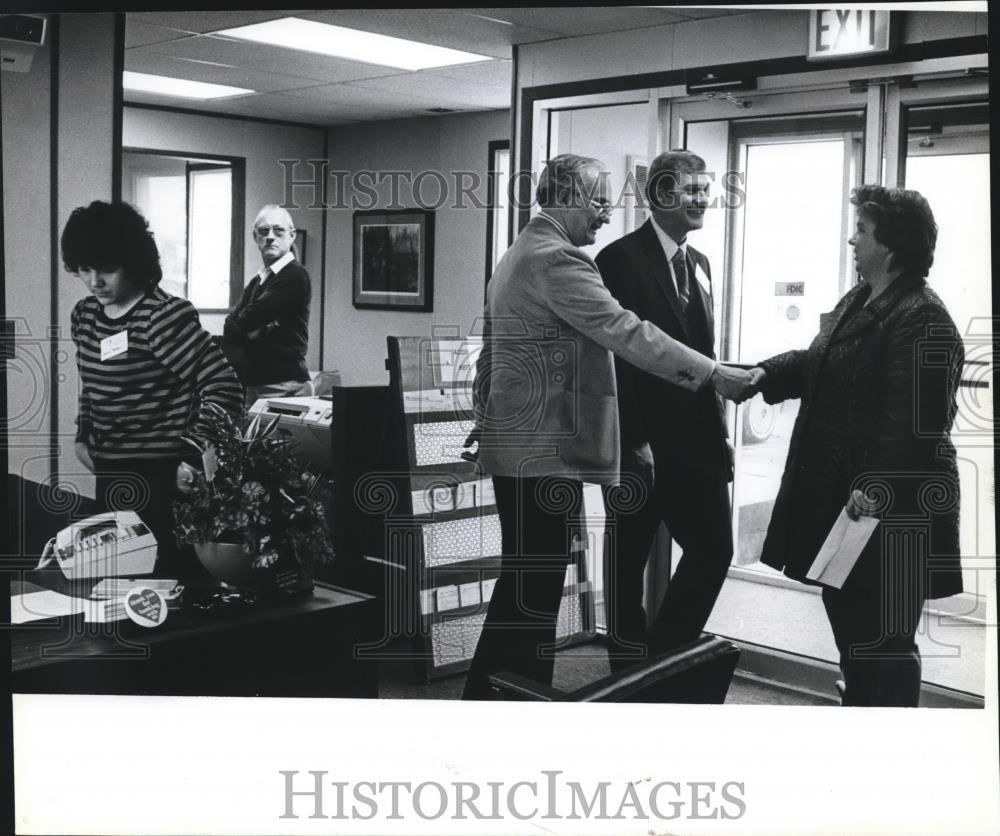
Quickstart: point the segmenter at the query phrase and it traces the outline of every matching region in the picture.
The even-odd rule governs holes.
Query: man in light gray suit
[[[565,154],[548,161],[535,192],[542,211],[529,222],[497,267],[489,283],[484,318],[484,346],[477,364],[474,397],[476,425],[465,446],[477,441],[480,469],[492,476],[502,535],[502,567],[465,687],[463,699],[492,699],[488,676],[503,669],[550,684],[558,614],[566,570],[579,530],[583,482],[615,483],[619,469],[619,422],[612,352],[644,370],[692,392],[707,386],[738,402],[752,394],[750,373],[724,366],[686,346],[620,306],[607,289],[593,260],[579,248],[595,242],[597,231],[610,217],[608,172],[597,159]]]

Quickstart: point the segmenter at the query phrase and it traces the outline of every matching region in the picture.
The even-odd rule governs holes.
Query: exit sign
[[[822,60],[869,54],[887,53],[892,49],[891,32],[891,12],[869,9],[834,9],[816,9],[810,12],[809,39],[807,60]]]

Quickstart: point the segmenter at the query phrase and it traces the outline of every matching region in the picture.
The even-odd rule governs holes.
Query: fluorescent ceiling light
[[[384,66],[414,71],[423,69],[492,60],[492,57],[441,47],[419,42],[292,17],[218,31],[212,34]]]
[[[146,92],[172,96],[205,100],[257,92],[249,89],[156,75],[127,71],[123,71],[123,87],[127,90]]]

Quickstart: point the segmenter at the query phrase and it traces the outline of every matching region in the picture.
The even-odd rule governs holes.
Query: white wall
[[[51,145],[50,138],[50,74],[52,57],[49,42],[36,51],[29,73],[0,72],[0,114],[3,136],[3,191],[5,299],[7,317],[16,322],[16,357],[8,363],[9,471],[37,479],[47,474],[50,397],[49,374],[50,352],[46,335],[52,301],[49,210]],[[37,456],[43,457],[36,465],[29,462]]]
[[[69,336],[69,312],[83,292],[82,286],[59,266],[53,286],[51,248],[74,207],[111,196],[113,147],[114,14],[64,14],[58,17],[59,59],[52,56],[53,29],[49,31],[47,46],[39,49],[27,74],[2,73],[0,81],[3,126],[5,287],[7,316],[16,320],[15,360],[8,365],[10,430],[10,471],[38,482],[50,477],[49,450],[53,414],[57,419],[55,439],[61,481],[85,492],[92,492],[92,477],[78,464],[73,453],[78,391],[75,351]],[[49,223],[53,162],[58,197],[55,209],[56,229]],[[58,60],[56,97],[51,96],[51,61]],[[55,381],[51,364],[53,343],[55,350]]]
[[[114,14],[80,14],[60,15],[57,151],[57,228],[53,233],[59,235],[72,211],[95,200],[111,200],[115,140],[113,131],[115,71],[114,61],[115,25]],[[75,303],[88,293],[80,281],[65,271],[60,262],[56,291],[55,323],[61,335],[57,352],[58,469],[61,482],[89,494],[93,491],[93,477],[77,459],[74,450],[80,384],[75,359],[75,349],[70,338],[69,316]]]
[[[332,209],[328,211],[328,233],[324,368],[339,368],[344,385],[370,385],[388,382],[384,364],[387,336],[431,336],[434,328],[452,327],[466,335],[483,308],[486,250],[486,210],[472,207],[456,208],[451,200],[435,210],[434,309],[431,313],[359,310],[352,306],[353,234],[352,208]],[[509,137],[509,112],[490,112],[374,122],[329,129],[330,171],[419,172],[437,170],[450,182],[454,171],[478,172],[482,184],[473,193],[485,204],[488,142]],[[418,208],[405,182],[400,189],[399,203],[406,208]],[[383,182],[378,203],[370,208],[389,208],[390,182]],[[427,180],[423,193],[426,202],[435,204],[438,193],[434,180]]]
[[[323,158],[324,131],[319,127],[276,125],[246,120],[157,111],[125,106],[123,127],[123,146],[128,147],[203,154],[242,157],[246,160],[244,259],[245,279],[249,279],[261,266],[259,251],[253,241],[250,227],[259,208],[266,203],[283,203],[285,196],[284,168],[277,162],[282,159],[306,160]],[[308,232],[307,264],[313,284],[313,294],[310,324],[310,340],[306,363],[311,369],[319,368],[321,276],[320,248],[322,228],[321,210],[304,207],[291,212],[295,224]],[[295,176],[304,177],[306,169],[301,167]]]
[[[524,87],[674,70],[680,68],[746,61],[762,58],[775,58],[805,53],[809,12],[780,10],[685,22],[622,32],[584,36],[521,46],[518,53],[518,87]]]

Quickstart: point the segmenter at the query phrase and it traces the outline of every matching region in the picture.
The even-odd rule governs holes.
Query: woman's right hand
[[[90,472],[94,472],[94,463],[88,446],[85,442],[77,441],[74,445],[75,454],[78,459]]]

